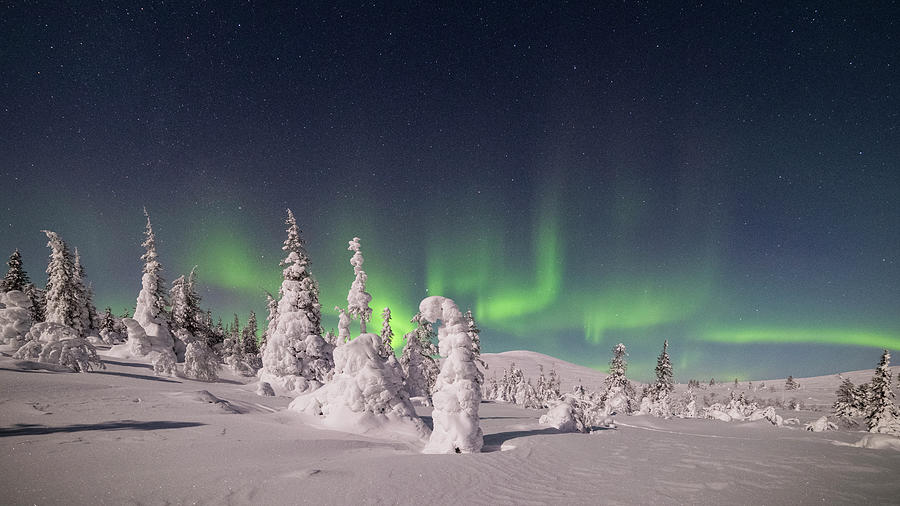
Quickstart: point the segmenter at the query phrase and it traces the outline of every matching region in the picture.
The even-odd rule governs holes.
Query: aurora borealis
[[[414,307],[426,295],[444,295],[473,310],[487,352],[528,349],[604,370],[616,342],[629,345],[630,377],[648,379],[664,339],[669,339],[677,379],[798,377],[873,367],[882,347],[900,351],[900,109],[897,96],[898,34],[890,1],[864,9],[838,2],[763,10],[740,4],[665,6],[623,1],[603,7],[478,3],[398,9],[385,5],[277,7],[228,2],[61,8],[10,1],[0,17],[0,123],[1,224],[0,255],[19,247],[31,278],[42,283],[47,254],[41,229],[52,229],[79,249],[99,307],[132,308],[139,288],[143,205],[151,214],[168,282],[197,264],[204,306],[228,322],[232,313],[265,315],[265,290],[277,292],[286,207],[293,210],[306,238],[328,328],[336,326],[335,304],[344,305],[353,276],[347,240],[360,236],[375,317],[390,305],[396,335],[407,331]]]

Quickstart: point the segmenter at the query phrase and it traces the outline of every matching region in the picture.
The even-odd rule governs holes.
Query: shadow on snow
[[[143,430],[159,430],[184,428],[202,426],[207,424],[196,422],[158,421],[145,421],[123,420],[104,422],[93,424],[76,424],[56,427],[33,424],[17,424],[12,427],[0,428],[0,437],[4,437],[28,435],[40,435],[58,433],[67,433],[87,431]]]

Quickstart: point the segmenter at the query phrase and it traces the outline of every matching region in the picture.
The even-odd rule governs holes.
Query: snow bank
[[[857,443],[851,445],[859,448],[880,449],[891,449],[900,451],[900,439],[894,436],[883,434],[877,434],[873,433],[866,435]]]
[[[832,430],[837,430],[837,425],[833,423],[828,421],[827,416],[823,416],[814,422],[808,423],[804,426],[807,431],[818,432],[822,432]]]
[[[480,384],[481,375],[476,365],[466,322],[454,301],[446,297],[433,296],[422,299],[419,309],[424,319],[431,322],[442,321],[438,334],[440,356],[444,359],[432,394],[434,408],[433,415],[434,429],[424,453],[479,453],[483,445],[483,434],[479,423],[478,410],[482,398]]]
[[[32,324],[31,314],[30,310],[31,306],[31,301],[23,292],[16,290],[12,290],[8,292],[0,292],[0,343],[5,344],[16,344],[12,342],[20,343],[25,340],[25,336]]]
[[[347,432],[396,436],[410,440],[422,440],[428,437],[430,431],[417,416],[407,394],[402,387],[402,374],[395,361],[389,363],[379,354],[380,336],[368,333],[334,349],[335,372],[331,381],[318,390],[296,397],[289,406],[290,410],[318,417],[323,426]]]
[[[26,336],[26,343],[14,354],[13,358],[60,365],[70,368],[76,372],[86,372],[92,370],[95,366],[103,370],[104,366],[95,349],[86,339],[79,337],[76,330],[64,325],[52,322],[41,322],[32,326]]]

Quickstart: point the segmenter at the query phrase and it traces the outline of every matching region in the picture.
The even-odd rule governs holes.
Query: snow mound
[[[67,367],[76,372],[86,372],[92,370],[95,366],[101,369],[105,368],[94,347],[86,339],[79,337],[75,329],[64,325],[52,322],[42,322],[32,326],[26,336],[26,343],[14,354],[13,358],[59,365]]]
[[[12,290],[8,292],[0,292],[0,343],[7,344],[13,344],[13,340],[20,344],[25,340],[25,336],[32,324],[31,314],[30,310],[31,306],[31,301],[23,292],[16,290]]]
[[[206,390],[201,390],[197,391],[183,393],[189,399],[196,402],[210,404],[223,411],[230,414],[240,414],[244,412],[239,408],[226,400],[219,398]]]
[[[900,439],[894,436],[883,434],[877,434],[874,433],[866,435],[858,442],[849,446],[873,449],[891,449],[900,451]]]
[[[428,437],[430,431],[418,417],[402,385],[402,374],[395,362],[389,364],[378,352],[381,338],[377,335],[366,333],[334,350],[335,371],[332,381],[317,390],[297,397],[289,405],[290,410],[318,417],[321,424],[327,427],[348,432],[364,434],[380,433],[410,440],[422,440]]]
[[[569,402],[562,402],[551,408],[548,412],[540,417],[539,423],[543,425],[549,425],[563,432],[586,432],[586,427],[577,419],[575,406]]]

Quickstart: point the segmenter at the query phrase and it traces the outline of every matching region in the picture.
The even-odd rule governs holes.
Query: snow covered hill
[[[604,380],[608,374],[597,370],[567,362],[554,357],[531,351],[518,350],[499,353],[483,353],[481,357],[489,367],[485,373],[486,379],[494,376],[501,378],[504,370],[514,363],[522,370],[527,378],[532,378],[534,383],[539,374],[539,366],[543,365],[545,374],[549,373],[550,368],[555,369],[560,378],[561,390],[565,392],[571,391],[574,386],[580,383],[586,388],[597,391],[603,390]]]
[[[376,504],[835,504],[894,503],[900,492],[895,475],[900,466],[900,451],[852,447],[864,437],[880,436],[870,444],[890,447],[900,439],[846,430],[812,434],[796,427],[776,428],[764,421],[727,423],[707,420],[665,420],[645,416],[617,417],[618,427],[588,434],[562,433],[537,423],[541,412],[498,402],[483,402],[479,411],[485,446],[483,453],[463,455],[427,455],[407,442],[325,430],[305,424],[303,415],[286,410],[290,397],[257,397],[254,383],[225,371],[217,383],[154,376],[150,365],[124,359],[108,359],[105,370],[82,374],[63,372],[56,367],[11,359],[8,348],[0,353],[0,485],[4,504]],[[536,376],[538,363],[555,367],[566,381],[602,382],[603,374],[530,352],[510,352],[485,357],[497,371],[512,360]],[[822,413],[803,411],[790,414],[805,422],[818,418]],[[417,414],[430,424],[431,409],[417,406]],[[797,380],[815,389],[818,379]]]

